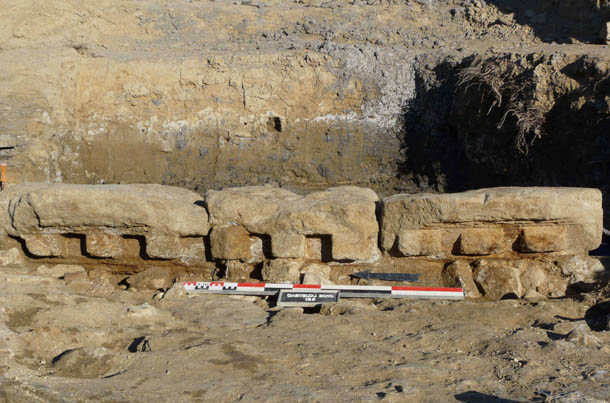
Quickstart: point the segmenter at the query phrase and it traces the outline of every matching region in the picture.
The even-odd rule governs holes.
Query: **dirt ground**
[[[125,290],[123,276],[94,271],[55,278],[31,263],[2,268],[0,276],[0,402],[37,402],[254,401],[431,401],[494,402],[521,401],[586,402],[606,401],[610,394],[610,331],[605,330],[610,310],[599,292],[578,295],[573,298],[535,301],[507,300],[497,302],[345,299],[318,312],[305,312],[300,308],[276,309],[273,302],[257,297],[209,295],[185,295],[177,283],[168,292]]]

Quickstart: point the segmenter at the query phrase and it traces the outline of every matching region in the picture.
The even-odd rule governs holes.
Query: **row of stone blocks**
[[[204,201],[198,194],[180,188],[157,185],[67,185],[29,184],[10,186],[0,194],[0,225],[6,236],[22,240],[28,253],[40,257],[68,256],[79,251],[68,251],[76,238],[80,241],[80,254],[86,257],[119,260],[128,256],[174,260],[192,266],[210,259],[253,262],[276,258],[308,259],[335,262],[375,262],[383,250],[393,257],[414,256],[445,259],[455,256],[505,256],[537,253],[582,254],[600,245],[602,230],[601,193],[595,189],[567,188],[493,188],[454,194],[395,195],[380,201],[373,190],[346,186],[301,196],[283,189],[265,186],[234,188],[208,192]]]

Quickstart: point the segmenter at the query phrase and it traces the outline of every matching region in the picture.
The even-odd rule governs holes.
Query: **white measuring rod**
[[[342,298],[407,298],[463,300],[465,297],[463,288],[410,287],[400,286],[370,286],[348,285],[326,285],[292,284],[254,283],[212,282],[184,282],[183,287],[187,293],[197,292],[219,294],[248,295],[275,295],[282,290],[308,291],[312,293],[326,291],[338,291]]]

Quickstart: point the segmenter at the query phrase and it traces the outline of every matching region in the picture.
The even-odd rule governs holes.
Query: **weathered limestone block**
[[[305,256],[305,252],[306,240],[305,236],[299,234],[295,234],[280,232],[271,234],[272,241],[271,243],[273,256],[280,258],[297,258]]]
[[[331,269],[328,265],[324,264],[316,263],[311,263],[306,265],[300,270],[303,275],[303,284],[323,284],[325,285],[334,284],[329,280]]]
[[[262,269],[262,276],[264,281],[275,283],[300,283],[300,270],[303,263],[301,259],[274,259],[265,262]]]
[[[179,257],[181,253],[181,249],[179,239],[176,235],[157,234],[146,236],[146,255],[152,258],[165,259],[171,259]]]
[[[445,285],[449,287],[456,287],[463,288],[467,298],[480,298],[480,293],[473,279],[472,268],[468,262],[464,261],[456,261],[451,263],[443,269],[442,276]]]
[[[431,256],[439,254],[442,252],[442,234],[440,230],[435,230],[422,229],[418,230],[405,230],[399,233],[398,238],[398,249],[404,256]]]
[[[86,252],[95,257],[106,258],[117,258],[122,256],[122,238],[116,235],[100,232],[94,232],[85,234]]]
[[[379,199],[372,190],[348,186],[332,188],[319,192],[315,192],[303,197],[282,189],[265,186],[234,188],[217,191],[209,191],[205,197],[210,215],[210,223],[214,226],[240,225],[246,228],[250,234],[268,234],[271,238],[271,247],[273,256],[281,258],[303,258],[306,254],[307,236],[323,236],[330,235],[332,260],[374,260],[378,258],[377,240],[378,226],[375,214],[375,202]]]
[[[7,193],[3,192],[0,198],[8,198],[9,222],[5,224],[7,233],[13,235],[28,234],[51,228],[56,232],[67,233],[84,233],[114,228],[118,233],[131,234],[161,233],[174,234],[181,236],[207,235],[209,229],[207,213],[198,194],[182,188],[158,185],[85,185],[63,184],[38,184],[34,185],[12,185]]]
[[[188,237],[182,238],[174,235],[160,234],[146,235],[146,255],[151,258],[156,259],[178,259],[185,264],[203,263],[206,259],[206,251],[204,242],[202,237]]]
[[[16,248],[12,248],[7,250],[0,250],[0,266],[16,265],[24,263],[23,254]]]
[[[381,223],[381,245],[383,249],[390,250],[405,231],[414,231],[426,229],[437,229],[445,232],[471,230],[473,226],[516,225],[526,228],[539,226],[563,226],[568,229],[566,234],[567,244],[561,246],[559,238],[552,249],[567,248],[574,253],[582,253],[597,248],[601,242],[603,212],[601,202],[601,193],[598,189],[578,188],[533,188],[491,188],[452,194],[431,194],[395,195],[384,199]],[[490,250],[494,249],[494,242],[485,241],[476,246],[475,237],[467,234],[463,243],[464,247],[462,253]],[[444,240],[444,248],[448,248],[451,240]],[[506,240],[510,245],[516,238],[512,240]]]
[[[604,275],[605,273],[605,269],[602,263],[598,259],[587,256],[576,256],[565,257],[558,260],[558,266],[564,276],[568,277],[569,284],[572,284],[580,282],[592,282],[606,279]]]
[[[248,231],[244,227],[236,225],[231,225],[227,226],[214,227],[210,235],[211,252],[213,257],[217,259],[234,260],[245,260],[251,258],[251,243]]]
[[[560,251],[564,250],[568,247],[567,240],[567,231],[565,227],[557,225],[552,226],[531,226],[523,229],[517,243],[517,246],[520,252],[529,253],[539,253]]]
[[[458,253],[462,255],[488,255],[506,250],[510,250],[511,245],[508,240],[505,239],[504,231],[498,228],[470,228],[461,230],[458,247]]]
[[[60,234],[40,234],[30,234],[22,235],[22,237],[25,241],[26,248],[28,252],[35,256],[42,257],[53,257],[60,256],[62,251],[62,246],[64,241]]]
[[[186,237],[184,238],[180,238],[178,242],[179,243],[179,247],[178,260],[187,265],[200,264],[204,263],[206,260],[206,248],[202,237]]]
[[[250,280],[251,273],[253,270],[253,266],[245,262],[238,260],[228,260],[226,263],[226,267],[225,278],[230,281],[235,282],[249,282]]]
[[[493,300],[499,300],[511,296],[514,298],[519,298],[523,296],[523,290],[520,278],[520,270],[516,267],[512,266],[506,261],[499,262],[491,261],[476,261],[473,277],[477,284],[481,287],[484,292],[486,297]]]

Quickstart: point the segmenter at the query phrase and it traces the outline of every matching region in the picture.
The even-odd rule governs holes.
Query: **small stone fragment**
[[[537,301],[541,300],[546,299],[545,296],[532,289],[529,289],[525,294],[523,298],[527,300],[533,301]]]
[[[155,307],[146,303],[138,305],[129,307],[127,311],[128,316],[135,318],[148,318],[160,315],[161,312]]]
[[[162,267],[153,267],[129,277],[127,280],[130,285],[136,289],[141,290],[157,290],[161,289],[164,290],[168,288],[173,284],[174,276],[168,268]]]
[[[0,251],[0,266],[2,266],[22,264],[24,261],[23,257],[18,248],[12,248],[8,250],[4,250]]]
[[[58,278],[63,277],[70,273],[84,273],[86,272],[85,268],[79,265],[60,264],[51,267],[45,266],[47,265],[42,265],[37,268],[37,272],[42,275]]]
[[[579,324],[567,335],[566,340],[575,344],[588,347],[595,347],[600,345],[600,340],[595,336],[591,332],[585,324]]]

